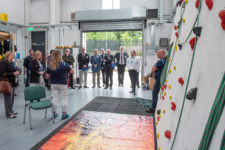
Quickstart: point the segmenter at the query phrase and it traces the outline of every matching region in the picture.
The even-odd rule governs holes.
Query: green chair
[[[47,115],[47,108],[49,108],[53,106],[52,102],[51,102],[48,100],[41,100],[41,99],[46,97],[45,88],[42,86],[33,86],[25,88],[24,93],[25,104],[24,115],[24,122],[22,123],[25,123],[26,109],[27,106],[29,110],[30,127],[30,129],[32,129],[31,114],[31,108],[35,110],[46,109],[45,114],[45,119]],[[52,112],[53,118],[53,123],[55,123],[54,116]]]

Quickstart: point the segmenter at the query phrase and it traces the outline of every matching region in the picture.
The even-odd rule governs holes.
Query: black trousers
[[[113,70],[111,69],[107,70],[106,71],[106,89],[108,86],[112,87],[113,81]],[[110,83],[109,85],[109,81],[110,79]]]
[[[137,79],[137,70],[130,70],[130,76],[132,84],[132,91],[135,92],[135,90]]]
[[[106,71],[102,69],[101,71],[102,73],[102,80],[103,84],[106,84]]]
[[[70,87],[73,87],[74,85],[74,83],[73,74],[68,73],[68,75],[70,78]]]
[[[118,70],[118,82],[119,84],[123,84],[124,82],[124,77],[125,67],[126,65],[125,64],[123,65],[118,64],[117,66]]]
[[[139,72],[137,72],[137,87],[139,87]]]
[[[128,70],[129,74],[130,82],[131,82],[131,86],[132,86],[131,73],[130,71],[132,70]]]
[[[12,87],[12,91],[11,94],[4,94],[4,100],[5,108],[5,112],[6,116],[14,115],[13,114],[14,110],[13,112],[14,97],[14,87]]]

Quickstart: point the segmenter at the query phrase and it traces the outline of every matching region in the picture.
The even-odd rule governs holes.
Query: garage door
[[[142,30],[143,25],[143,21],[115,21],[111,22],[81,22],[81,26],[82,32],[92,32],[109,31],[138,31]]]

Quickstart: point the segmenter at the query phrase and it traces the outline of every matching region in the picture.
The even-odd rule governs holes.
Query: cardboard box
[[[143,76],[143,83],[147,83],[146,82],[148,78],[147,76]]]
[[[153,77],[149,77],[149,90],[153,90],[155,82],[155,78]]]

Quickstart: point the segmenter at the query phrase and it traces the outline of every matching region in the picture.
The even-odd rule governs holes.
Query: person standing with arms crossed
[[[32,49],[30,49],[29,52],[29,54],[24,60],[23,66],[26,68],[26,73],[27,77],[25,87],[29,87],[30,85],[30,79],[31,71],[29,65],[30,63],[33,59],[34,54],[34,50]]]
[[[113,69],[115,68],[112,68],[112,64],[114,64],[114,58],[112,54],[111,56],[111,50],[109,49],[107,49],[107,54],[104,58],[105,65],[106,77],[106,87],[103,89],[108,89],[108,86],[110,86],[110,89],[112,89],[113,80],[112,76],[113,78]],[[109,80],[110,80],[110,84],[109,85]]]

